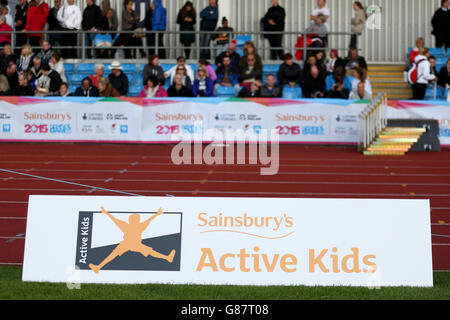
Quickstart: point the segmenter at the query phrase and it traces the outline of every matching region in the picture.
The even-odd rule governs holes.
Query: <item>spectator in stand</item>
[[[0,96],[11,96],[12,94],[10,89],[8,80],[5,75],[1,74],[0,77]]]
[[[151,2],[150,6],[146,12],[144,20],[144,26],[147,31],[152,31],[153,29],[153,21],[152,23],[153,15],[153,11],[155,7],[155,6],[154,2]],[[147,33],[146,36],[147,45],[148,49],[148,55],[150,56],[155,53],[155,40],[156,38],[154,33]]]
[[[63,57],[67,59],[73,58],[77,58],[77,50],[72,47],[77,45],[77,34],[74,32],[80,30],[81,26],[82,17],[80,9],[77,5],[74,4],[74,0],[67,0],[67,5],[62,6],[58,13],[57,18],[63,28],[62,31],[71,31],[74,33],[68,33],[62,34],[61,43],[64,46],[73,48],[67,49],[63,49],[62,52]]]
[[[63,82],[60,86],[60,87],[59,91],[57,95],[62,97],[73,96],[72,92],[71,94],[68,85],[66,82]]]
[[[6,44],[11,44],[11,40],[12,34],[10,33],[1,33],[2,31],[6,31],[10,32],[12,31],[12,27],[6,23],[5,18],[5,17],[0,15],[0,46],[4,46]]]
[[[32,62],[33,54],[31,46],[28,44],[24,44],[26,45],[22,45],[21,54],[19,58],[18,71],[18,72],[27,71]]]
[[[52,95],[57,95],[59,90],[62,83],[61,77],[60,77],[59,73],[54,70],[52,70],[49,64],[43,64],[41,69],[42,71],[42,75],[37,81],[38,95],[43,96]]]
[[[262,59],[260,55],[256,52],[256,48],[253,42],[251,41],[246,41],[243,48],[244,52],[244,56],[240,58],[239,64],[239,68],[242,69],[246,67],[247,65],[247,57],[250,53],[254,55],[256,60],[255,65],[262,68],[263,66]]]
[[[314,9],[310,17],[312,21],[313,21],[318,24],[323,24],[325,28],[325,29],[328,33],[330,30],[329,23],[328,21],[331,13],[328,7],[326,7],[326,0],[318,0],[317,3],[317,8]],[[327,48],[328,42],[328,36],[322,36],[323,42],[323,46]]]
[[[214,84],[212,80],[207,76],[207,71],[205,67],[200,67],[198,70],[197,78],[196,78],[192,87],[192,92],[194,97],[214,97]]]
[[[230,57],[232,66],[235,67],[239,67],[239,63],[241,58],[239,54],[235,52],[236,48],[236,41],[234,40],[228,44],[227,50],[223,52],[218,56],[216,57],[215,62],[216,66],[219,67],[221,66],[223,62],[223,58],[226,56]]]
[[[345,68],[342,66],[338,66],[334,71],[333,75],[328,75],[326,79],[326,93],[327,97],[331,98],[340,99],[348,99],[351,91],[352,91],[352,83],[346,75]]]
[[[292,88],[302,85],[302,70],[299,64],[294,62],[294,58],[291,53],[286,53],[283,58],[284,62],[280,65],[277,76],[280,86],[285,87],[283,86],[288,86]]]
[[[9,84],[10,90],[12,95],[17,95],[19,90],[18,83],[18,75],[17,68],[16,64],[12,61],[10,61],[6,68],[5,73],[5,77],[6,75]]]
[[[449,59],[446,64],[446,66],[441,68],[438,77],[438,85],[442,87],[443,88],[450,88],[450,59]]]
[[[188,75],[191,81],[191,84],[194,80],[194,72],[191,66],[187,64],[186,63],[186,59],[183,57],[181,56],[177,58],[177,64],[173,67],[164,73],[165,78],[170,78],[170,84],[174,83],[173,82],[174,77],[176,73],[177,68],[181,65],[185,67]]]
[[[434,14],[432,20],[432,25],[433,29],[432,34],[435,36],[436,46],[438,48],[444,47],[445,49],[450,48],[450,19],[449,0],[441,0],[441,6]]]
[[[52,49],[50,42],[46,40],[44,40],[42,41],[41,50],[36,56],[40,58],[43,64],[47,64],[49,63],[52,56],[53,56],[54,52]]]
[[[234,87],[237,95],[240,89],[239,80],[239,70],[231,65],[231,60],[229,56],[225,56],[223,59],[223,65],[216,70],[217,78],[215,88],[216,93],[219,86],[228,87]]]
[[[119,61],[113,61],[111,65],[108,67],[111,71],[111,74],[109,74],[108,78],[114,88],[117,89],[121,96],[125,96],[128,94],[129,86],[129,82],[128,78],[122,70],[123,69]]]
[[[214,40],[215,40],[216,48],[216,56],[220,55],[223,52],[227,50],[228,45],[231,41],[233,37],[233,33],[234,29],[231,27],[229,27],[229,21],[225,18],[227,17],[223,17],[222,20],[222,26],[218,28],[217,29],[218,34],[216,34]]]
[[[95,4],[95,0],[86,0],[86,7],[83,12],[82,21],[82,29],[85,31],[91,31],[86,33],[85,34],[86,58],[90,59],[93,57],[91,48],[97,31],[100,29],[100,23],[103,15],[101,10],[99,6]],[[94,58],[96,55],[94,49]]]
[[[269,73],[266,77],[266,84],[261,87],[260,90],[260,96],[262,97],[281,98],[282,96],[282,89],[280,86],[276,85],[276,80],[274,75]]]
[[[425,42],[423,38],[422,37],[418,37],[416,41],[416,46],[411,52],[409,58],[409,64],[412,65],[413,63],[415,58],[419,53],[420,48],[425,48]]]
[[[323,76],[320,72],[318,66],[313,65],[310,68],[309,72],[306,77],[304,83],[303,89],[303,93],[304,97],[309,98],[322,98],[326,96],[325,80]]]
[[[324,51],[320,50],[321,51],[315,51],[316,61],[318,67],[321,72],[325,72],[326,74],[326,60]]]
[[[242,84],[240,85],[249,88],[253,82],[258,81],[262,82],[262,77],[263,71],[261,67],[256,67],[256,59],[254,55],[250,53],[247,57],[247,66],[243,69],[241,69],[241,71],[239,81]]]
[[[344,63],[347,73],[348,76],[353,75],[353,70],[359,67],[367,70],[367,64],[364,58],[364,57],[358,55],[358,51],[356,47],[351,47],[353,48],[350,48],[348,57],[344,59]]]
[[[336,49],[332,49],[330,52],[330,57],[326,66],[326,70],[327,74],[333,74],[335,70],[338,66],[343,66],[344,68],[344,61],[339,57],[338,52]]]
[[[106,14],[109,9],[111,9],[111,17],[109,18],[111,22],[112,26],[114,26],[114,28],[110,30],[117,30],[119,25],[118,18],[116,10],[111,7],[110,0],[102,0],[101,2],[101,6],[103,15],[107,15]]]
[[[24,30],[26,26],[27,20],[27,16],[28,4],[27,0],[19,0],[19,4],[16,7],[15,22],[16,38],[15,45],[16,47],[20,47],[25,44],[27,43],[27,35],[20,32]],[[16,49],[15,52],[16,56],[20,56],[20,49]],[[56,0],[59,1],[61,0]]]
[[[256,81],[252,83],[250,87],[243,87],[239,93],[238,96],[242,98],[258,98],[261,96],[260,93],[260,88],[262,85],[260,81]]]
[[[195,31],[194,27],[196,23],[196,12],[194,7],[191,1],[187,1],[178,14],[177,18],[177,22],[180,26],[180,31]],[[191,50],[190,47],[195,41],[195,33],[180,33],[180,42],[183,44],[185,53],[186,59],[189,59]]]
[[[152,75],[150,75],[145,82],[146,84],[142,90],[139,95],[139,97],[153,98],[160,97],[168,97],[168,94],[161,84],[160,86],[159,81],[156,76]]]
[[[36,56],[34,57],[33,58],[33,65],[29,69],[28,71],[30,72],[32,76],[29,80],[30,83],[34,83],[35,81],[41,77],[42,73],[42,62],[40,58]]]
[[[436,57],[432,56],[431,55],[428,59],[428,60],[430,64],[430,73],[436,77],[436,78],[438,77],[438,73],[436,69]]]
[[[326,74],[326,69],[322,66],[317,64],[317,59],[315,55],[309,55],[304,65],[303,71],[303,75],[304,79],[303,79],[304,81],[309,74],[310,74],[310,70],[312,66],[316,66],[318,69],[322,78],[325,78]]]
[[[23,73],[26,77],[29,84],[33,89],[35,92],[36,94],[37,86],[37,82],[33,74],[30,69],[28,70],[23,72]]]
[[[112,31],[108,33],[106,33],[106,35],[110,35],[111,39],[111,46],[116,35],[115,31],[117,31],[117,24],[115,24],[113,17],[114,10],[112,8],[108,8],[107,10],[106,8],[105,14],[102,18],[100,22],[100,26],[99,27],[101,31]],[[105,49],[103,48],[99,50],[99,57],[109,59],[113,58],[115,50],[111,49]]]
[[[163,68],[159,65],[159,59],[158,55],[154,54],[150,55],[148,60],[148,64],[144,67],[142,75],[143,79],[143,83],[147,83],[147,81],[150,77],[151,76],[155,76],[158,80],[158,84],[162,86],[164,85],[165,81],[165,77]]]
[[[217,0],[209,0],[209,5],[200,12],[201,23],[200,26],[200,31],[215,31],[219,17],[218,7]],[[201,33],[200,36],[200,59],[210,59],[211,57],[210,48],[209,50],[212,34],[205,34]]]
[[[350,100],[372,100],[372,95],[366,89],[365,91],[365,86],[363,82],[359,82],[357,86],[357,90],[356,91],[352,91],[349,97]]]
[[[167,9],[162,6],[162,0],[153,0],[152,6],[153,10],[152,15],[152,31],[159,31],[157,38],[158,38],[158,50],[157,55],[162,59],[166,59],[166,51],[164,47],[164,32],[161,32],[166,30],[167,26]]]
[[[197,67],[198,65],[198,70],[201,68],[205,68],[207,72],[207,77],[209,78],[215,83],[217,79],[217,75],[214,69],[210,63],[206,60],[204,59],[200,59],[198,62]]]
[[[133,31],[137,29],[140,19],[133,8],[133,0],[124,0],[123,6],[124,6],[122,13],[122,31]],[[129,33],[121,33],[117,41],[117,45],[125,47],[138,47],[142,46],[142,42],[140,38],[135,36],[137,34]],[[124,49],[125,58],[129,59],[131,58],[135,58],[136,49]],[[141,48],[141,55],[144,56],[146,55]]]
[[[418,54],[413,62],[418,64],[417,69],[417,81],[412,85],[413,93],[413,100],[422,100],[425,98],[427,86],[429,81],[433,81],[437,78],[430,73],[431,68],[428,59],[430,56],[429,48],[419,49],[419,56]]]
[[[49,64],[52,69],[59,73],[60,77],[63,82],[67,82],[67,77],[66,79],[64,67],[63,60],[59,52],[57,52],[52,55],[52,56]]]
[[[35,94],[35,89],[29,84],[27,74],[25,73],[21,73],[18,77],[18,82],[17,91],[15,95],[20,96],[34,96]]]
[[[286,14],[284,8],[280,6],[278,0],[272,0],[272,5],[267,12],[263,18],[263,22],[265,27],[264,30],[271,32],[280,31],[280,34],[267,34],[266,36],[268,39],[271,49],[271,60],[283,59],[284,50],[280,47],[282,47],[282,40],[283,34],[285,27],[285,20]]]
[[[27,19],[25,27],[22,31],[42,31],[42,23],[43,17],[42,13],[39,9],[35,0],[30,0],[27,15]],[[37,47],[40,45],[40,41],[43,35],[39,33],[28,33],[27,35],[28,43],[33,47]]]
[[[192,91],[187,88],[187,87],[183,85],[183,76],[180,74],[176,74],[174,80],[173,84],[170,87],[167,92],[169,97],[192,97]]]
[[[357,67],[354,71],[354,78],[352,81],[352,91],[357,91],[357,86],[359,82],[363,82],[365,87],[365,89],[371,96],[372,94],[372,89],[371,84],[369,78],[367,74],[367,70],[363,68]]]
[[[120,97],[120,93],[112,86],[108,78],[103,78],[99,80],[98,84],[99,96],[102,97]]]
[[[61,24],[58,20],[58,12],[61,7],[61,0],[56,0],[54,1],[54,5],[55,6],[50,9],[49,14],[47,18],[48,28],[49,31],[61,31],[63,28]],[[62,42],[61,43],[62,38],[60,33],[50,33],[49,36],[49,40],[51,45],[54,46],[61,46]]]
[[[175,76],[179,74],[183,76],[183,85],[190,90],[192,90],[192,81],[188,75],[187,73],[187,69],[183,65],[179,65],[176,70]]]
[[[74,96],[85,97],[97,97],[99,96],[99,92],[97,88],[93,86],[91,81],[89,77],[85,77],[82,81],[81,86],[76,89]]]
[[[0,74],[4,74],[5,71],[7,66],[11,61],[14,62],[16,61],[16,58],[12,51],[11,46],[10,44],[5,44],[1,53],[0,54]]]
[[[4,17],[5,18],[5,22],[12,28],[15,24],[13,19],[11,15],[10,13],[9,15],[9,8],[6,6],[2,6],[0,9],[0,15]]]
[[[105,68],[103,64],[99,63],[96,63],[94,67],[94,74],[90,75],[89,77],[91,81],[93,86],[98,88],[98,84],[101,79],[105,78],[104,75]]]
[[[349,47],[357,47],[357,39],[358,35],[361,35],[364,29],[367,16],[364,7],[360,1],[355,1],[353,4],[353,9],[355,13],[354,17],[351,19],[352,31],[353,32],[358,33],[356,34],[351,35],[351,39]]]

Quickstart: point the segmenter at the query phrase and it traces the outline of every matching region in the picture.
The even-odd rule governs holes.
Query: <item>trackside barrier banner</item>
[[[331,285],[379,287],[384,286],[409,286],[432,287],[433,283],[429,200],[302,199],[234,198],[214,198],[54,196],[30,196],[26,234],[23,281],[65,282],[69,284],[84,283],[144,283],[242,285]]]
[[[446,146],[450,146],[450,103],[445,101],[391,101],[391,106],[388,110],[388,118],[395,119],[434,119],[439,121],[439,127],[440,133],[439,137],[441,145]]]
[[[207,142],[204,136],[209,129],[224,133],[228,130],[238,130],[251,134],[258,134],[264,129],[271,133],[272,128],[282,143],[310,143],[355,144],[357,140],[357,116],[369,101],[329,100],[291,100],[262,98],[258,99],[218,98],[187,99],[97,98],[70,97],[66,98],[56,97],[39,98],[35,97],[0,97],[0,140],[9,141],[57,141],[80,142],[159,143],[186,141],[195,134]],[[245,141],[256,141],[255,138],[248,137]]]

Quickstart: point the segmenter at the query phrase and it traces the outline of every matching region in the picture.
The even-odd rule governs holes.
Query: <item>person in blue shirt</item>
[[[154,0],[146,14],[145,22],[145,26],[147,30],[160,31],[165,31],[167,26],[167,9],[162,6],[162,0]],[[163,42],[164,33],[162,32],[157,34],[158,44],[158,51],[157,55],[162,59],[166,59],[166,51],[164,48],[164,40]],[[147,34],[147,44],[150,48],[149,49],[149,56],[156,53],[155,44],[156,38],[155,34]]]
[[[200,13],[201,22],[200,29],[202,31],[215,31],[216,27],[219,17],[218,6],[217,4],[218,0],[209,0],[209,6],[203,9]],[[200,47],[209,47],[213,34],[200,34]],[[200,59],[210,59],[211,57],[209,49],[204,48],[200,50]]]

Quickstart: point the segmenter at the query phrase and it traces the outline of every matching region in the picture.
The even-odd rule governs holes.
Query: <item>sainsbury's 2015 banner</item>
[[[77,283],[157,283],[190,284],[279,285],[337,285],[379,287],[384,286],[433,286],[429,200],[302,199],[135,197],[35,196],[30,196],[27,221],[23,277],[23,281],[35,281]]]
[[[273,128],[281,143],[324,143],[355,144],[357,140],[357,115],[367,105],[367,101],[311,100],[259,99],[232,99],[216,98],[188,99],[96,98],[62,97],[43,98],[9,97],[0,99],[0,140],[13,141],[56,141],[153,143],[176,142],[190,135],[201,135],[210,130],[221,132],[228,130],[241,130],[246,133],[257,134],[264,130],[270,132]]]

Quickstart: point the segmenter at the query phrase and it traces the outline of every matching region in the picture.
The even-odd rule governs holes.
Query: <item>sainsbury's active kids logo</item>
[[[79,212],[78,234],[75,265],[81,270],[91,270],[97,274],[104,271],[111,270],[174,271],[180,271],[181,227],[183,213],[177,212],[164,213],[162,207],[156,213],[148,212],[135,213],[121,212],[109,212],[101,206],[101,211]]]

